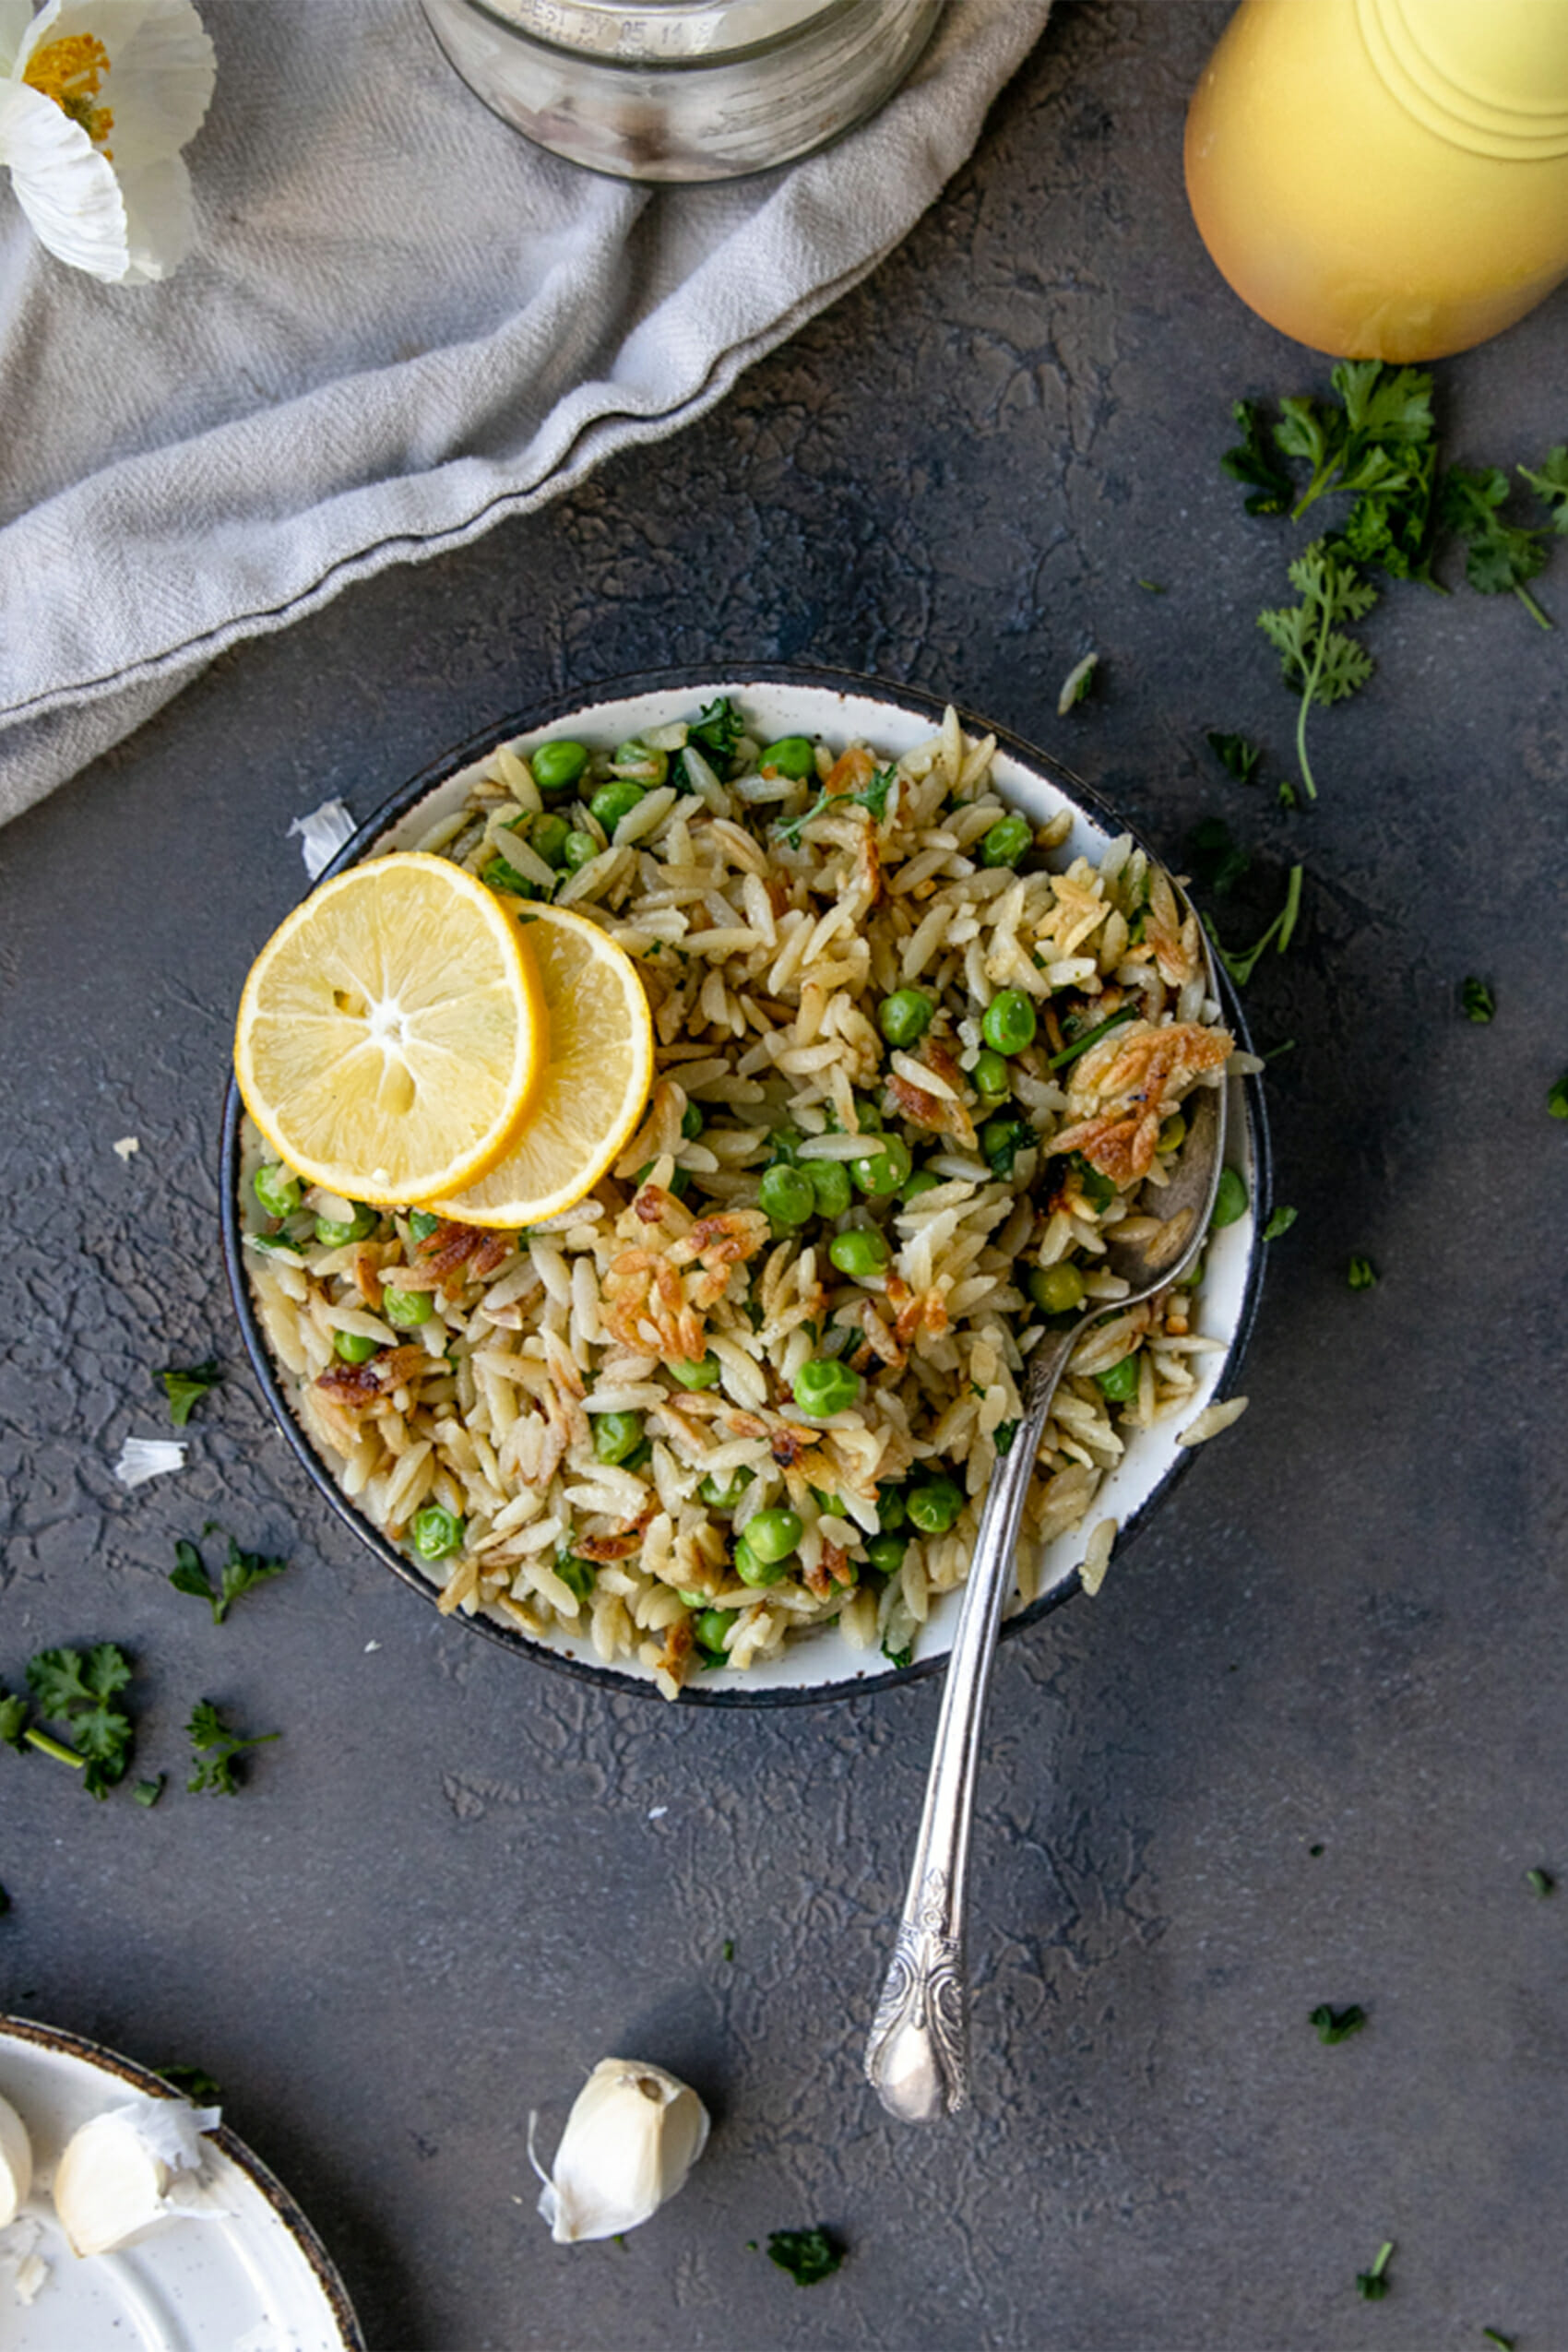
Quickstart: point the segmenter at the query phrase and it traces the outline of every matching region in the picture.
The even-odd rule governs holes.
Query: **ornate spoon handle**
[[[968,1854],[983,1707],[1026,1494],[1049,1406],[1079,1334],[1078,1326],[1035,1350],[1024,1413],[1009,1451],[999,1464],[988,1491],[951,1653],[923,1809],[902,1918],[865,2053],[864,2071],[887,2111],[905,2121],[932,2121],[967,2104],[968,1989],[964,1963],[964,1915]]]

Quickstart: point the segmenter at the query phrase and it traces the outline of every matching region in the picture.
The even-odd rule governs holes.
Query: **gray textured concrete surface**
[[[1203,731],[1244,729],[1287,773],[1292,712],[1253,614],[1282,598],[1283,531],[1247,519],[1217,467],[1233,397],[1310,387],[1326,371],[1235,304],[1197,244],[1180,186],[1182,107],[1225,7],[1061,1],[1043,45],[998,105],[977,156],[897,255],[693,430],[468,550],[355,591],[302,627],[227,659],[133,742],[0,836],[0,1174],[8,1212],[0,1338],[0,1681],[44,1642],[115,1638],[136,1654],[144,1767],[180,1773],[184,1713],[199,1692],[281,1737],[238,1798],[90,1804],[65,1772],[0,1752],[0,2001],[150,2061],[201,2063],[223,2083],[228,2118],[300,2196],[339,2260],[377,2352],[527,2347],[1289,2348],[1478,2346],[1490,2325],[1531,2352],[1568,2344],[1568,1892],[1537,1900],[1526,1870],[1567,1873],[1562,1126],[1544,1101],[1568,1054],[1562,975],[1567,635],[1542,635],[1511,599],[1394,591],[1366,628],[1379,673],[1359,700],[1313,722],[1322,801],[1294,816],[1220,775]],[[338,793],[360,814],[441,748],[510,706],[640,666],[713,657],[816,659],[953,692],[1074,763],[1176,859],[1195,819],[1221,813],[1257,860],[1224,922],[1247,938],[1298,856],[1309,870],[1299,944],[1261,966],[1247,1000],[1261,1042],[1297,1041],[1270,1078],[1280,1196],[1301,1215],[1274,1253],[1241,1425],[1204,1457],[1105,1586],[1006,1648],[997,1676],[974,1869],[977,2094],[972,2112],[924,2135],[885,2120],[857,2074],[937,1707],[930,1684],[808,1711],[684,1714],[571,1684],[438,1621],[333,1522],[267,1423],[240,1360],[218,1258],[214,1167],[232,1011],[251,954],[303,887],[289,819]],[[611,2049],[662,2060],[710,2098],[717,2132],[685,2193],[624,2245],[555,2250],[534,2215],[525,2123]],[[1507,337],[1438,371],[1448,446],[1472,461],[1535,459],[1567,429],[1568,306],[1561,296]],[[173,1540],[210,1517],[293,1562],[219,1630],[166,1584]],[[160,1427],[157,1367],[217,1353],[229,1377],[193,1422],[187,1472],[125,1496],[109,1475],[122,1436]],[[835,2279],[802,2292],[747,2241],[821,2220],[851,2250]],[[1318,2002],[1363,2004],[1368,2029],[1327,2049],[1307,2020]],[[1058,682],[1095,646],[1102,689],[1063,722]],[[1473,971],[1497,989],[1491,1028],[1459,1017],[1455,983]],[[1382,2239],[1397,2244],[1385,2301],[1354,2291]],[[1568,629],[1568,547],[1540,590]],[[1376,1261],[1376,1289],[1348,1289],[1351,1252]]]

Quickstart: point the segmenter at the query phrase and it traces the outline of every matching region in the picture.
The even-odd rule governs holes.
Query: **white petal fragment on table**
[[[107,143],[122,178],[177,154],[194,137],[208,111],[216,83],[215,49],[191,0],[57,0],[38,17],[18,54],[22,72],[50,42],[80,37],[101,42],[110,60],[100,95],[113,117]]]
[[[125,277],[130,259],[125,207],[112,165],[98,152],[87,132],[47,96],[18,82],[0,86],[0,161],[10,168],[15,194],[42,244],[61,260],[111,283]]]

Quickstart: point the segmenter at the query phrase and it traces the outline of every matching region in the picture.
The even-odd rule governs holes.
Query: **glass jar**
[[[596,170],[637,181],[686,183],[729,179],[792,160],[831,141],[882,103],[908,73],[932,31],[943,0],[646,0],[632,8],[598,0],[422,0],[434,32],[456,70],[492,109],[541,147]]]

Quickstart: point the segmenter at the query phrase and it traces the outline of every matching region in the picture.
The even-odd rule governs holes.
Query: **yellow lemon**
[[[502,1157],[548,1056],[548,1028],[538,975],[517,923],[498,897],[447,859],[408,851],[354,866],[308,897],[276,932],[254,964],[241,1000],[235,1036],[235,1076],[251,1116],[292,1170],[335,1194],[378,1206],[420,1201],[475,1182]]]
[[[434,1204],[445,1216],[482,1228],[520,1228],[566,1209],[592,1189],[624,1147],[643,1113],[654,1078],[654,1040],[647,1000],[638,972],[628,956],[593,923],[565,909],[529,906],[517,919],[539,971],[549,1021],[550,1058],[503,1158],[479,1182]]]

